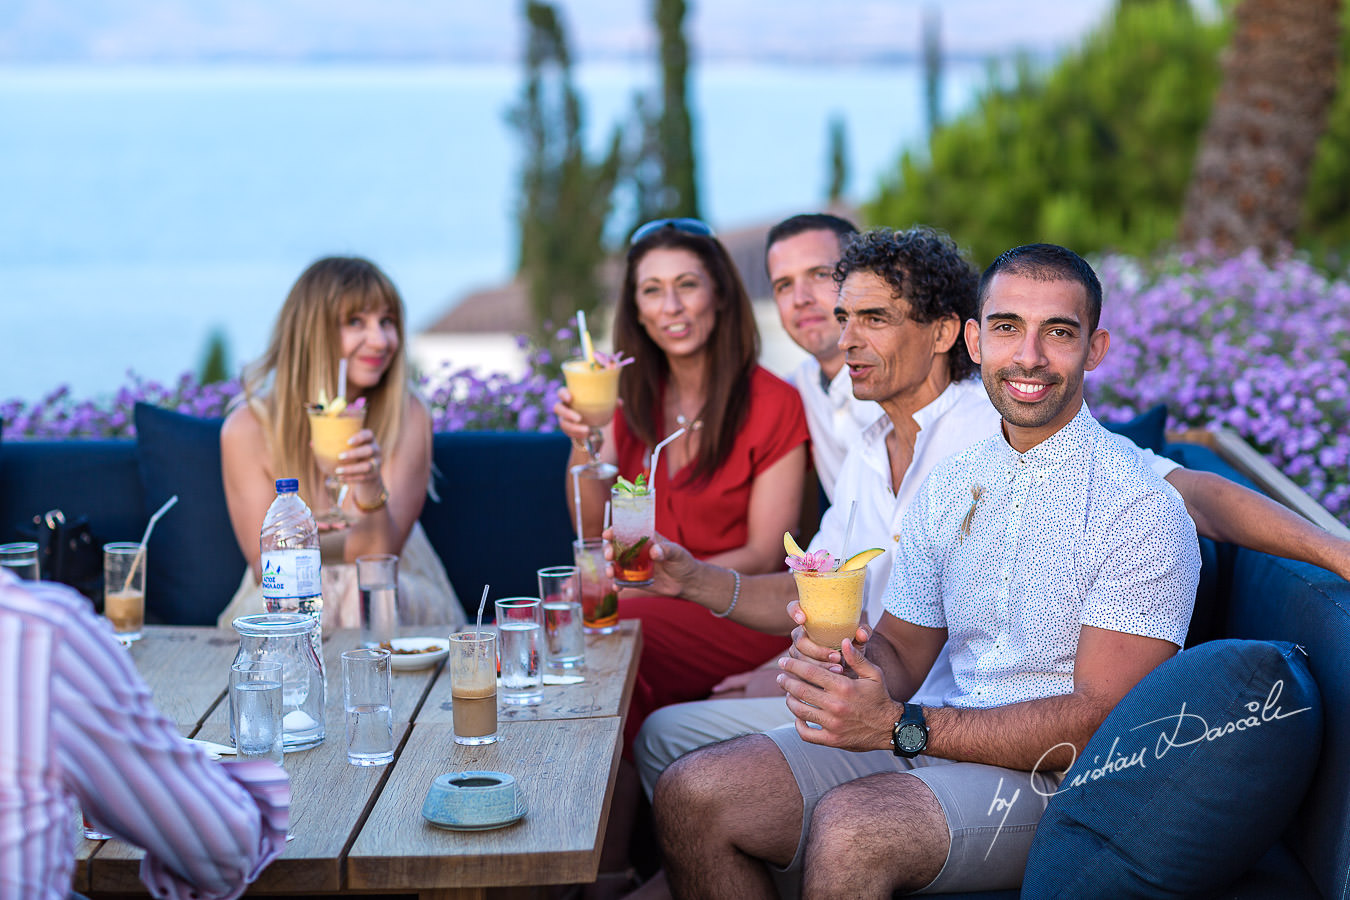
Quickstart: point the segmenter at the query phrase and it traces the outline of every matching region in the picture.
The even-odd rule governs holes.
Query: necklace
[[[691,422],[682,414],[677,413],[676,418],[677,424],[682,427],[688,427],[689,431],[696,431],[700,430],[702,426],[702,422],[701,418],[696,418]]]

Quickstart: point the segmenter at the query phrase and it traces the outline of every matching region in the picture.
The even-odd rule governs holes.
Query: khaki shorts
[[[1031,841],[1046,804],[1063,777],[1057,773],[1037,773],[1035,791],[1030,772],[974,763],[957,762],[923,755],[908,760],[885,750],[858,753],[804,742],[791,724],[764,732],[779,748],[791,768],[803,799],[803,828],[793,860],[784,871],[798,884],[811,815],[820,798],[836,786],[874,773],[906,773],[916,776],[934,793],[947,819],[951,842],[949,854],[939,875],[919,893],[942,893],[1016,888],[1020,885]]]

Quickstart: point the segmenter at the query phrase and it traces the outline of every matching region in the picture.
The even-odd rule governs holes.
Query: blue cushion
[[[1158,404],[1147,411],[1125,422],[1112,422],[1102,421],[1102,425],[1109,430],[1128,438],[1138,446],[1158,454],[1163,454],[1165,442],[1165,428],[1167,420],[1167,408],[1165,404]]]
[[[1309,784],[1321,748],[1322,718],[1321,698],[1301,649],[1283,642],[1221,640],[1181,652],[1146,676],[1109,714],[1050,802],[1033,839],[1021,894],[1022,899],[1098,897],[1181,898],[1216,889],[1238,878],[1274,845],[1291,820]]]
[[[229,520],[222,479],[220,442],[221,419],[201,419],[138,402],[134,412],[144,514],[147,518],[171,496],[177,494],[179,501],[156,526],[148,548],[146,596],[148,618],[170,624],[211,625],[236,591],[246,565]]]
[[[471,620],[475,615],[484,584],[491,585],[491,597],[538,596],[536,569],[547,566],[572,564],[572,526],[567,511],[564,479],[571,444],[564,434],[555,433],[483,432],[450,432],[434,434],[433,449],[436,488],[441,502],[426,502],[419,518]]]
[[[68,519],[88,517],[93,537],[100,542],[139,541],[147,519],[141,508],[141,494],[134,442],[124,439],[76,440],[28,440],[12,438],[0,445],[0,542],[33,538],[20,530],[33,527],[32,518],[52,509],[61,509]]]

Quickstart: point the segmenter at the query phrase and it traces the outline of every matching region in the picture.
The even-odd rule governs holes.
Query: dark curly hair
[[[869,272],[882,278],[891,288],[895,299],[902,299],[909,305],[911,318],[918,323],[927,323],[950,316],[957,317],[960,329],[975,313],[980,274],[947,234],[926,226],[917,226],[902,231],[880,228],[863,232],[846,245],[833,275],[838,286],[853,272]],[[948,354],[949,375],[953,382],[963,380],[975,373],[977,367],[970,357],[960,332]]]

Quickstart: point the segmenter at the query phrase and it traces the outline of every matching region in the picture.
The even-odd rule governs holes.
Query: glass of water
[[[390,648],[398,622],[397,603],[397,573],[399,557],[391,554],[377,554],[357,557],[356,562],[360,597],[361,645],[367,648]]]
[[[34,542],[17,542],[0,544],[0,567],[7,569],[22,580],[39,581],[39,567],[38,544]]]
[[[501,672],[501,702],[510,705],[535,705],[543,701],[540,636],[542,629],[541,603],[538,599],[518,597],[495,601],[496,620],[499,634],[498,646]]]
[[[282,668],[280,663],[268,660],[243,660],[231,665],[229,697],[231,736],[239,759],[267,759],[280,765],[283,759]]]
[[[341,652],[341,663],[346,727],[348,762],[356,766],[379,766],[393,762],[394,752],[390,650],[363,648]]]
[[[547,674],[557,676],[578,675],[584,663],[584,631],[578,572],[577,566],[554,566],[537,570],[537,576],[543,613],[546,648],[545,668]]]

